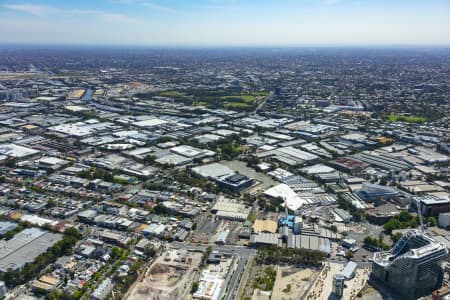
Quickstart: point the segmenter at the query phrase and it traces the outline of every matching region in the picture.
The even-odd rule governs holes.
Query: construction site
[[[194,278],[198,272],[202,254],[190,252],[182,250],[168,250],[153,263],[147,270],[145,274],[140,281],[136,283],[126,299],[131,300],[149,299],[156,300],[187,299],[190,291],[190,287],[192,283],[192,278]]]

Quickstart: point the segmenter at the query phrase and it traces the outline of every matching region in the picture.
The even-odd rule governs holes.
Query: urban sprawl
[[[210,300],[385,299],[450,299],[450,269],[448,251],[450,247],[450,49],[256,49],[200,50],[51,48],[5,48],[0,53],[0,296],[6,299],[116,299],[139,300],[206,299]]]

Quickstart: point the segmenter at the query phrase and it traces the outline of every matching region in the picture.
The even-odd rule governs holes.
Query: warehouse
[[[307,161],[305,162],[313,161],[318,159],[318,156],[315,155],[292,147],[283,147],[276,150],[276,151],[281,153],[281,155],[286,155],[300,161]]]
[[[8,232],[16,228],[17,228],[18,224],[13,222],[5,221],[1,221],[0,224],[0,235],[3,235]]]
[[[218,211],[216,214],[217,217],[221,219],[225,219],[227,220],[243,222],[247,219],[248,215],[248,213],[236,212],[222,211]]]
[[[304,163],[314,162],[320,158],[317,155],[304,151],[298,149],[290,146],[282,147],[272,150],[257,153],[258,158],[272,157],[277,160],[285,164],[293,166],[300,165]]]
[[[215,155],[215,152],[209,150],[201,149],[186,145],[181,145],[171,148],[170,151],[172,152],[179,155],[190,158],[202,158]]]
[[[356,273],[355,274],[358,265],[354,262],[350,260],[344,268],[341,274],[348,280],[354,277]]]
[[[228,175],[230,175],[234,173],[234,171],[227,167],[221,164],[217,163],[211,163],[213,164],[209,164],[192,168],[193,171],[201,176],[206,178],[213,179],[223,176]]]
[[[15,270],[20,269],[27,263],[33,262],[36,257],[46,251],[50,247],[63,238],[62,234],[56,234],[44,231],[38,228],[28,228],[17,234],[11,240],[0,240],[0,271],[5,272],[9,269]]]
[[[305,204],[305,200],[304,200],[297,195],[288,185],[284,184],[280,184],[278,185],[273,187],[269,189],[264,192],[264,195],[268,196],[272,198],[280,198],[284,200],[283,206],[286,205],[290,209],[294,211],[300,208]]]
[[[374,151],[370,152],[362,152],[354,155],[353,157],[361,161],[365,162],[369,164],[383,169],[390,170],[399,171],[411,169],[411,165],[404,161],[396,157],[390,156],[386,154]]]
[[[228,199],[224,198],[220,198],[214,205],[211,209],[211,213],[216,213],[216,216],[219,218],[236,221],[245,221],[250,211],[250,208],[248,208],[244,205],[239,203],[233,202]]]
[[[40,151],[30,148],[25,147],[14,144],[2,144],[4,145],[0,145],[0,154],[6,156],[15,158],[20,159],[28,158],[38,154]]]
[[[254,181],[246,176],[238,174],[230,174],[232,175],[227,175],[220,177],[216,179],[217,184],[221,187],[231,191],[235,193],[241,192],[246,189],[252,186]]]
[[[328,255],[331,254],[331,244],[329,239],[315,236],[307,235],[295,235],[289,232],[287,243],[288,248],[306,249],[320,251]]]
[[[277,233],[261,233],[257,234],[252,234],[250,238],[250,244],[256,246],[270,245],[279,246],[281,243],[280,235]]]
[[[416,196],[412,198],[411,202],[411,206],[417,209],[419,203],[420,203],[421,211],[422,215],[427,217],[432,216],[437,216],[442,213],[450,212],[450,199],[440,198],[435,196],[429,195],[425,195],[423,196]]]
[[[145,128],[151,128],[157,126],[162,125],[167,123],[167,121],[156,118],[151,118],[153,119],[150,119],[134,122],[133,125],[138,127]]]
[[[348,212],[344,210],[339,208],[335,208],[334,210],[335,216],[335,221],[338,222],[348,223],[351,222],[352,218],[352,215],[348,213]]]

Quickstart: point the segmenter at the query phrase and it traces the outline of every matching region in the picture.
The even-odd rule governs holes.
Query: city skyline
[[[441,0],[423,1],[419,0],[407,1],[403,0],[389,1],[351,0],[318,0],[284,1],[264,0],[260,1],[246,0],[151,1],[143,0],[59,1],[49,0],[25,1],[0,1],[0,40],[5,44],[105,45],[172,46],[281,46],[328,45],[332,46],[355,45],[371,46],[388,45],[450,45],[450,2]]]

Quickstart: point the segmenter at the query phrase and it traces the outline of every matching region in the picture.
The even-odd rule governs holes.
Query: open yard
[[[295,300],[299,299],[303,296],[318,274],[317,270],[309,268],[303,269],[289,266],[283,267],[278,266],[277,269],[276,279],[274,287],[272,293],[271,300]]]

